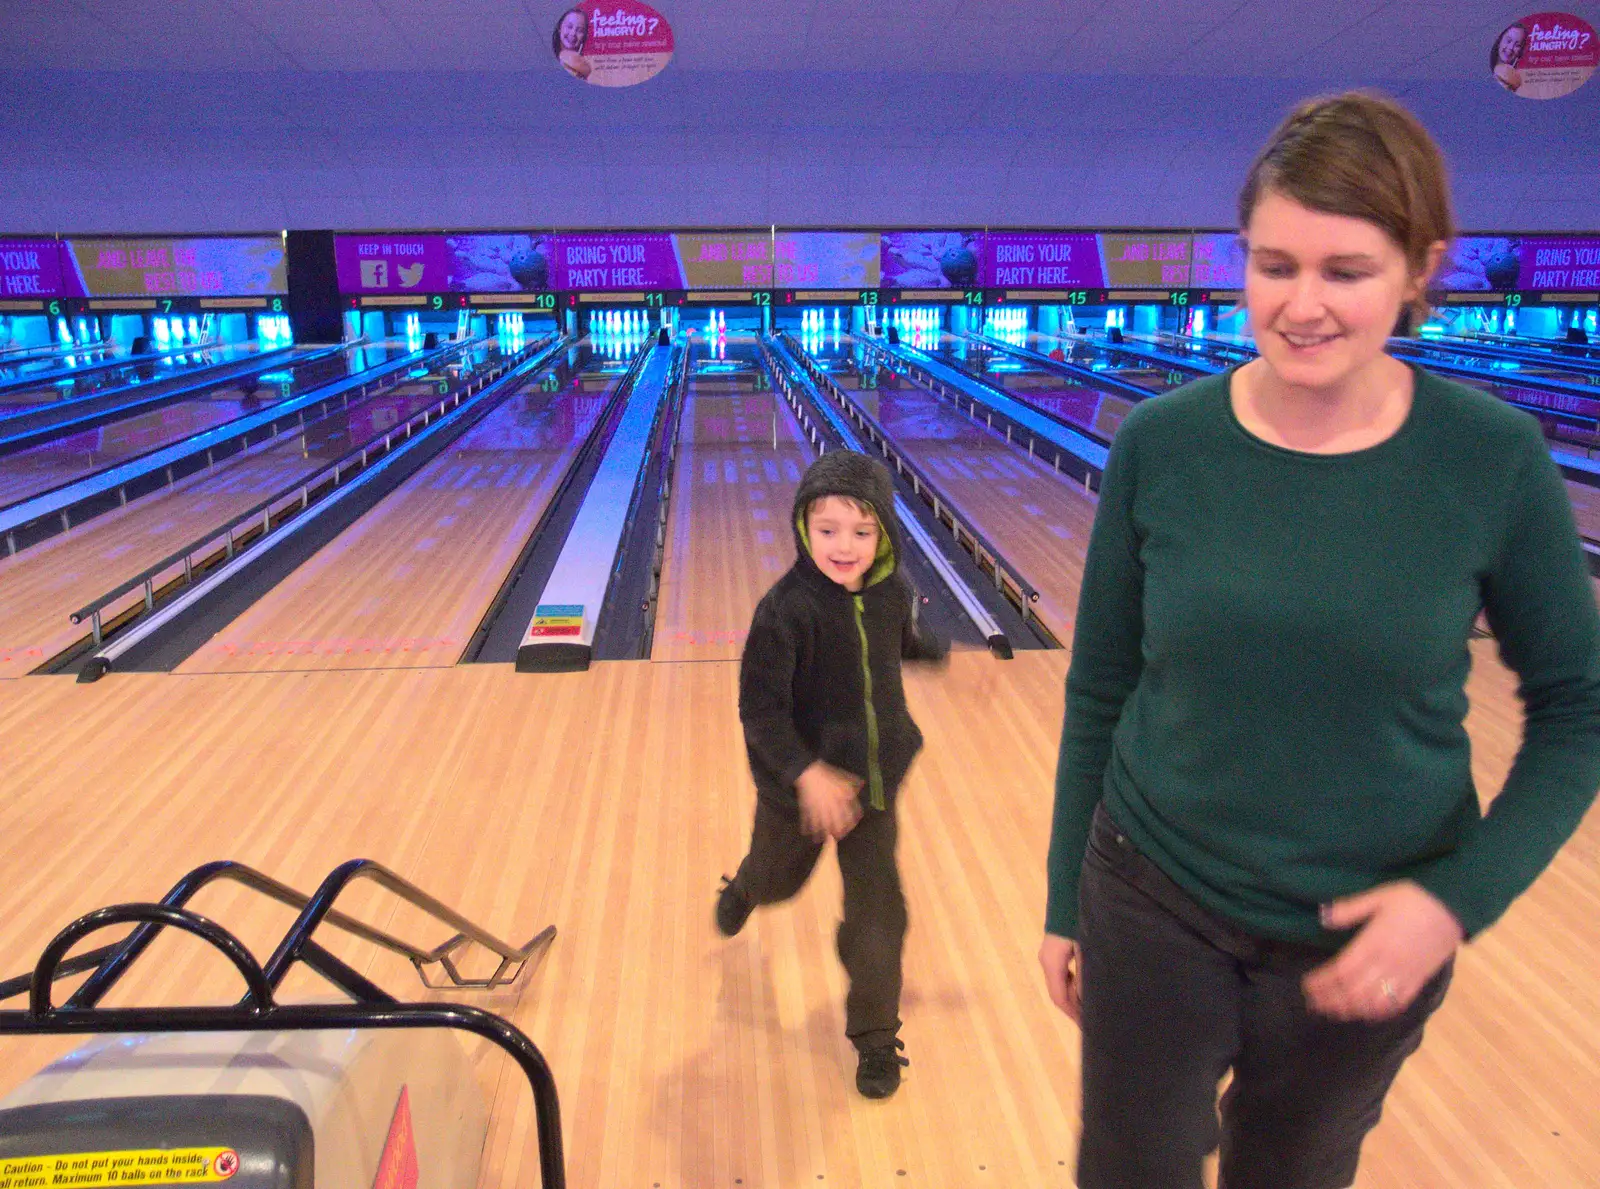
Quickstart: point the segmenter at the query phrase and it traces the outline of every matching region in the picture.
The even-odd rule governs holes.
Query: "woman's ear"
[[[1420,299],[1426,292],[1429,284],[1437,274],[1448,245],[1445,240],[1438,240],[1431,244],[1427,250],[1423,272],[1420,276],[1412,278],[1410,298],[1414,300]]]

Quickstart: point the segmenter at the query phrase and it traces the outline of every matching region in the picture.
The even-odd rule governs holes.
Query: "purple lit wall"
[[[580,87],[553,70],[356,73],[0,72],[0,232],[212,232],[296,228],[890,224],[1229,225],[1239,179],[1265,133],[1296,98],[1367,80],[1087,77],[1056,74],[716,72],[672,69],[646,85],[619,92]],[[1393,85],[1433,129],[1449,155],[1461,223],[1471,228],[1600,229],[1600,80],[1564,101],[1518,101],[1475,78],[1414,80]]]

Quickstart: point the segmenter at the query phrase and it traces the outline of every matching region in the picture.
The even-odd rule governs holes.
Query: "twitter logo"
[[[421,261],[415,264],[399,266],[397,270],[401,288],[414,288],[420,284],[423,276],[424,265]]]

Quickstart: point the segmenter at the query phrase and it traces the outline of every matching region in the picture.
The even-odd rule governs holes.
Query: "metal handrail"
[[[455,988],[496,989],[519,978],[525,962],[556,936],[552,925],[519,948],[501,940],[391,870],[371,860],[356,859],[337,866],[310,896],[238,862],[226,860],[203,864],[184,875],[152,909],[124,939],[68,960],[51,962],[51,981],[94,970],[64,1006],[74,1009],[94,1009],[166,926],[177,924],[176,918],[160,914],[187,913],[186,905],[203,889],[221,880],[237,883],[300,912],[263,971],[268,985],[277,987],[293,962],[302,960],[308,946],[331,958],[309,939],[323,922],[408,959],[427,988],[444,989],[447,984],[430,981],[426,968],[440,965]],[[457,931],[434,949],[422,948],[333,909],[334,900],[356,879],[367,879]],[[454,955],[467,944],[476,944],[501,958],[496,972],[485,980],[461,976]],[[0,982],[0,1003],[24,993],[40,995],[38,970]],[[123,921],[101,920],[95,929]]]
[[[555,926],[547,927],[521,948],[504,942],[387,868],[371,860],[351,860],[334,869],[310,897],[298,917],[262,969],[270,985],[278,987],[294,963],[298,962],[316,927],[331,915],[336,898],[356,879],[369,880],[456,930],[454,935],[429,952],[410,947],[407,954],[424,985],[438,990],[445,985],[430,982],[425,967],[437,964],[445,970],[453,986],[492,990],[517,980],[530,956],[555,938]],[[499,967],[486,979],[472,979],[461,974],[453,955],[471,942],[500,956]]]
[[[91,933],[112,925],[138,922],[142,926],[175,928],[192,933],[210,942],[227,956],[246,981],[247,993],[243,1005],[257,1013],[273,1006],[273,986],[248,949],[226,930],[198,914],[161,904],[124,904],[100,909],[85,915],[58,933],[43,952],[30,979],[30,1014],[43,1017],[53,1012],[53,986],[61,960],[75,943]]]
[[[472,377],[464,386],[451,389],[445,396],[415,413],[404,422],[352,448],[335,461],[289,484],[70,614],[69,621],[76,625],[90,618],[94,644],[103,642],[102,612],[108,605],[143,587],[145,610],[154,609],[156,578],[183,562],[183,583],[191,583],[196,569],[203,569],[208,558],[214,557],[219,539],[224,557],[231,560],[237,547],[236,532],[259,521],[263,534],[271,530],[273,509],[293,496],[302,510],[309,506],[311,491],[321,489],[330,478],[329,490],[338,487],[348,466],[353,472],[367,465],[371,455],[388,452],[397,438],[409,439],[419,422],[424,426],[444,413],[446,406],[460,402],[494,381],[549,344],[549,338],[530,345],[502,366]],[[194,555],[209,548],[207,555],[197,559]]]
[[[930,504],[937,519],[948,522],[958,543],[968,548],[981,570],[986,563],[994,577],[996,588],[1015,603],[1025,622],[1032,618],[1035,628],[1055,638],[1033,613],[1032,608],[1040,599],[1040,594],[970,521],[962,515],[919,466],[894,447],[891,438],[879,422],[856,403],[783,331],[778,336],[811,376],[869,435],[900,472],[910,475],[914,492]]]
[[[486,981],[461,978],[453,960],[455,951],[469,940],[499,955],[503,964],[524,962],[555,936],[553,928],[546,929],[522,947],[514,947],[463,920],[471,929],[461,930],[452,911],[380,865],[364,861],[372,871],[367,877],[379,881],[401,898],[459,929],[456,935],[431,950],[423,949],[329,907],[321,917],[322,922],[408,959],[417,970],[425,985],[438,990],[445,985],[429,981],[425,968],[440,965],[454,987],[490,986]],[[120,941],[62,962],[56,978],[94,971],[69,1000],[68,1006],[78,1008],[95,1007],[159,933],[159,926],[140,927]],[[254,869],[233,861],[218,861],[195,868],[178,881],[160,903],[169,908],[184,908],[203,888],[220,881],[236,882],[303,913],[313,898]],[[0,983],[0,1003],[28,990],[33,975],[23,975]],[[515,981],[513,973],[502,981]]]
[[[293,895],[307,904],[268,964],[263,967],[232,933],[213,921],[168,903],[115,905],[81,917],[52,939],[30,975],[1,984],[0,1001],[27,990],[30,1002],[26,1010],[0,1011],[0,1035],[31,1036],[121,1033],[308,1030],[338,1028],[452,1028],[489,1040],[516,1059],[533,1091],[542,1183],[548,1189],[565,1189],[565,1175],[558,1092],[550,1066],[530,1039],[506,1020],[476,1007],[439,1003],[400,1003],[309,939],[318,922],[341,924],[349,919],[332,912],[332,900],[356,877],[370,878],[477,940],[509,948],[393,873],[367,860],[353,860],[335,869],[311,898]],[[137,926],[122,942],[92,952],[113,955],[100,969],[117,964],[116,973],[102,985],[107,990],[162,928],[179,928],[202,937],[225,954],[245,979],[248,994],[232,1007],[173,1007],[106,1009],[77,1003],[87,985],[64,1006],[52,1004],[52,985],[91,955],[62,960],[71,946],[94,931],[122,922]],[[274,1001],[274,989],[296,960],[329,977],[356,1000],[352,1004],[280,1005]],[[189,895],[213,879],[245,873],[274,890],[285,887],[238,864],[218,863],[195,869],[167,896],[170,902],[186,887]],[[527,947],[527,952],[555,935],[553,926]]]

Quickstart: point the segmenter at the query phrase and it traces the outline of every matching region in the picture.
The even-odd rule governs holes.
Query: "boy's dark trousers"
[[[846,1033],[860,1051],[893,1043],[900,1025],[898,1010],[902,981],[902,953],[907,924],[906,906],[895,860],[897,825],[893,802],[885,812],[868,808],[852,831],[836,843],[843,882],[844,913],[837,935],[837,949],[850,981],[846,1004]],[[822,853],[823,844],[802,834],[799,819],[758,800],[750,850],[732,882],[751,905],[769,905],[790,899],[802,889]]]

